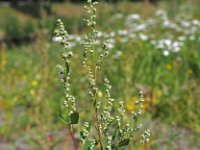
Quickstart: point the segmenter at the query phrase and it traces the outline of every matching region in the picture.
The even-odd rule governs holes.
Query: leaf
[[[50,146],[50,150],[52,150],[56,149],[56,147],[61,141],[61,139],[60,139],[56,141]]]
[[[65,122],[67,125],[68,123],[68,122],[63,116],[60,112],[58,114],[59,118]]]
[[[77,112],[73,112],[70,116],[70,120],[71,122],[69,123],[73,124],[77,124],[79,119],[79,113]]]
[[[113,150],[117,149],[115,145],[113,144],[112,143],[111,149]]]
[[[116,139],[119,135],[119,132],[118,127],[117,127],[114,132],[112,136],[112,139]]]
[[[69,64],[70,63],[66,62],[65,63],[66,72],[65,72],[67,76],[69,73],[69,68],[70,70],[69,65]]]
[[[120,141],[118,145],[118,147],[127,146],[129,144],[130,140],[131,139],[125,139],[121,141]]]

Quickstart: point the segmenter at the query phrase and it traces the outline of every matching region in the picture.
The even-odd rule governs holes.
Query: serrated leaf
[[[118,148],[123,146],[127,146],[129,144],[130,140],[131,139],[125,139],[121,141],[120,141],[118,145]]]
[[[73,112],[70,116],[70,124],[77,124],[79,119],[79,113],[77,112]]]

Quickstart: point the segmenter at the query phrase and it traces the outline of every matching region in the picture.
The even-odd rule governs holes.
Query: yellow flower
[[[171,70],[172,68],[173,67],[169,64],[167,64],[166,67],[167,70]]]
[[[1,63],[3,63],[0,65],[5,66],[7,64],[7,60],[5,59],[3,59]]]
[[[130,112],[132,112],[135,108],[135,104],[134,99],[129,99],[131,100],[128,100],[125,106],[127,111]]]
[[[193,74],[193,70],[192,69],[188,69],[187,73],[189,74],[187,75],[192,75]]]
[[[152,103],[155,104],[159,103],[160,99],[160,98],[162,95],[162,93],[160,89],[158,88],[154,88],[152,92]]]
[[[37,86],[38,85],[38,81],[37,80],[33,80],[31,83],[33,87]]]
[[[32,88],[29,92],[31,96],[35,96],[35,92]]]

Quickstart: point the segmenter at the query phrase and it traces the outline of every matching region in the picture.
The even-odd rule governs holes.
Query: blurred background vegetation
[[[111,81],[113,88],[112,95],[119,99],[125,99],[126,103],[127,115],[134,109],[134,101],[138,98],[137,94],[139,90],[144,90],[146,102],[145,105],[144,123],[152,130],[152,138],[149,144],[144,146],[135,144],[135,140],[129,149],[162,150],[168,149],[173,150],[200,150],[200,144],[200,36],[200,12],[199,8],[200,4],[200,0],[106,0],[102,0],[98,6],[97,23],[97,27],[99,31],[106,32],[111,35],[110,42],[112,50],[108,60],[105,61],[105,67],[102,71]],[[0,149],[18,149],[22,150],[33,149],[70,149],[70,139],[64,125],[58,118],[58,114],[62,100],[63,89],[60,85],[57,75],[56,64],[60,63],[59,57],[60,47],[54,40],[53,32],[55,27],[56,19],[61,18],[70,36],[70,46],[75,52],[75,57],[72,64],[73,75],[72,84],[73,93],[79,99],[80,111],[83,118],[87,118],[90,111],[90,104],[86,105],[87,97],[87,81],[83,70],[77,68],[81,68],[82,56],[81,40],[83,34],[88,31],[83,19],[87,16],[83,7],[85,0],[25,0],[18,1],[14,0],[0,0]],[[102,77],[100,73],[98,81],[103,92],[105,90],[101,84]]]

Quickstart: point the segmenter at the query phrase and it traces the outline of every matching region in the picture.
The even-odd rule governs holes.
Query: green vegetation
[[[111,50],[108,58],[104,60],[103,64],[105,67],[98,73],[97,83],[99,87],[98,97],[105,97],[106,86],[101,82],[105,75],[110,81],[112,86],[111,94],[116,101],[121,100],[125,100],[124,106],[126,110],[127,117],[136,109],[135,102],[138,98],[138,91],[143,90],[145,102],[143,110],[145,115],[143,116],[144,128],[149,128],[152,132],[152,136],[149,143],[144,145],[137,145],[138,141],[131,140],[129,149],[170,149],[174,150],[179,149],[200,149],[200,135],[200,104],[199,100],[200,94],[200,53],[199,36],[200,22],[198,6],[198,1],[189,1],[190,9],[187,2],[178,4],[176,15],[171,12],[171,4],[161,1],[158,6],[150,5],[143,9],[143,4],[126,2],[120,3],[116,5],[100,3],[98,7],[97,21],[98,39],[95,43],[97,48],[104,42],[105,30],[109,35],[108,42],[108,46]],[[86,105],[88,100],[88,94],[84,91],[88,89],[86,71],[82,69],[82,44],[84,41],[83,31],[86,27],[82,20],[85,15],[82,4],[74,5],[76,4],[53,4],[53,9],[56,15],[46,17],[44,23],[47,28],[40,26],[39,20],[7,7],[0,9],[0,12],[5,10],[7,13],[0,13],[1,23],[0,36],[6,37],[6,35],[17,36],[24,35],[25,32],[30,33],[37,33],[37,39],[32,43],[9,47],[6,43],[1,43],[0,52],[0,149],[14,149],[22,147],[25,149],[62,149],[73,149],[73,145],[68,131],[58,117],[58,112],[63,111],[59,104],[62,104],[63,87],[58,83],[56,64],[63,64],[58,53],[62,47],[55,41],[59,41],[59,37],[52,38],[56,18],[62,17],[66,30],[70,29],[68,38],[69,46],[74,55],[70,64],[73,75],[70,80],[71,86],[70,93],[76,97],[78,112],[82,122],[93,116],[93,111],[91,105]],[[64,11],[64,7],[75,8],[77,13]],[[8,22],[14,26],[12,30],[9,27]],[[75,135],[75,139],[80,139],[79,135]],[[9,17],[4,14],[8,14],[15,17]],[[112,106],[117,108],[117,103]],[[78,125],[77,130],[82,129]],[[28,23],[30,19],[32,23]]]
[[[125,114],[126,110],[124,106],[125,100],[119,100],[119,102],[111,97],[111,86],[108,79],[104,76],[104,84],[105,88],[104,97],[97,95],[101,91],[99,88],[99,83],[97,83],[97,79],[100,71],[104,68],[103,64],[104,60],[109,53],[109,49],[108,36],[105,36],[105,43],[104,41],[100,47],[95,44],[99,40],[97,35],[102,33],[96,30],[96,6],[99,2],[93,2],[90,0],[88,0],[88,4],[83,7],[87,10],[88,15],[87,19],[84,19],[90,31],[86,36],[83,45],[84,49],[83,54],[83,67],[87,73],[89,85],[89,94],[88,94],[90,101],[87,102],[93,110],[94,114],[90,119],[87,119],[82,128],[80,134],[81,141],[83,145],[82,149],[88,150],[97,149],[105,150],[120,149],[126,149],[129,145],[130,141],[141,128],[143,125],[138,123],[143,110],[143,105],[144,101],[142,91],[140,93],[140,99],[135,102],[136,108],[132,112],[131,117],[127,120]],[[65,96],[63,112],[59,115],[61,119],[65,122],[70,132],[71,137],[74,145],[74,149],[78,149],[80,147],[78,142],[76,142],[74,128],[76,124],[82,124],[79,120],[79,111],[76,109],[81,109],[76,107],[77,100],[70,92],[71,87],[70,82],[71,74],[72,72],[70,63],[74,53],[67,47],[71,47],[67,41],[68,35],[63,23],[59,18],[57,21],[57,28],[55,32],[57,38],[61,38],[60,42],[63,47],[64,51],[62,54],[62,58],[64,61],[64,65],[58,65],[59,71],[59,76],[61,81],[64,85],[64,92]],[[144,144],[149,142],[150,130],[147,129],[142,135],[141,142]],[[119,104],[114,107],[113,106],[116,102]],[[88,90],[84,91],[87,92]]]

